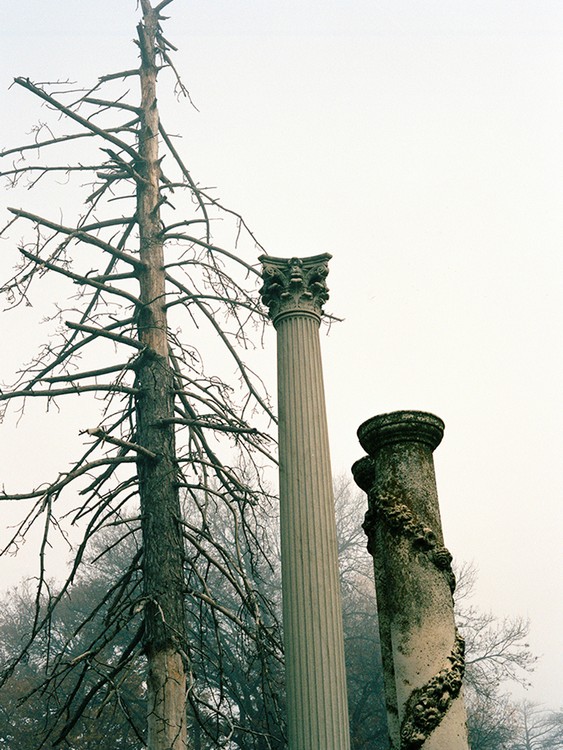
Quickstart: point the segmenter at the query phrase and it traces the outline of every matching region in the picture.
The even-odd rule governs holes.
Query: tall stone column
[[[374,557],[386,689],[386,696],[392,747],[402,750],[468,750],[466,718],[461,691],[464,668],[464,644],[456,629],[453,611],[453,594],[455,580],[451,567],[451,556],[444,546],[432,454],[442,440],[444,424],[438,417],[422,412],[404,411],[374,417],[361,425],[358,431],[359,441],[369,456],[355,464],[353,469],[357,483],[368,492],[368,510],[364,526],[368,539],[368,548]]]
[[[325,282],[330,254],[312,257],[284,259],[262,256],[264,286],[261,293],[277,332],[280,487],[280,513],[284,641],[285,647],[289,750],[348,750],[349,732],[335,517],[319,334],[322,306],[329,296]]]
[[[387,557],[382,524],[364,524],[364,528],[368,531],[368,550],[373,558],[379,631],[384,683],[385,699],[389,740],[389,750],[400,750],[400,731],[391,634],[390,610],[392,605],[392,592],[386,584],[389,575],[386,569]],[[368,512],[365,517],[368,521],[374,517],[375,513],[372,503],[373,496],[370,492],[374,482],[374,462],[368,455],[355,462],[352,468],[353,475],[358,486],[368,494]]]

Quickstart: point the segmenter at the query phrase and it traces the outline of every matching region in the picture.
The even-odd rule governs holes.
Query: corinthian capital
[[[277,258],[265,255],[259,258],[263,266],[262,276],[264,283],[260,291],[263,303],[268,307],[270,317],[275,324],[281,316],[295,314],[307,314],[320,319],[322,314],[322,305],[330,298],[325,280],[328,273],[328,262],[332,256],[327,254],[302,258]]]

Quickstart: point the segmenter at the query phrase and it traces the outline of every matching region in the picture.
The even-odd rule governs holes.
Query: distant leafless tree
[[[3,683],[29,655],[34,641],[42,639],[46,655],[42,690],[52,691],[52,712],[44,740],[50,745],[68,741],[80,716],[103,697],[121,710],[120,686],[123,676],[146,658],[147,743],[150,750],[185,750],[187,744],[186,699],[196,714],[204,702],[208,712],[221,713],[193,666],[196,637],[187,627],[188,609],[206,607],[207,626],[219,632],[224,617],[267,656],[278,648],[249,573],[255,561],[249,548],[260,544],[252,523],[253,507],[270,502],[262,469],[272,463],[270,438],[266,432],[274,417],[261,381],[241,358],[265,318],[257,303],[257,275],[252,256],[244,257],[243,244],[254,254],[257,244],[243,220],[196,183],[179,151],[176,140],[161,122],[157,96],[158,74],[170,74],[177,94],[189,96],[170,59],[175,48],[163,33],[164,10],[173,0],[141,1],[142,18],[137,27],[138,66],[102,76],[92,88],[84,91],[69,83],[35,83],[24,77],[14,82],[42,103],[45,115],[27,143],[3,150],[3,175],[12,186],[48,190],[64,175],[71,203],[77,193],[84,193],[83,211],[69,221],[50,208],[43,213],[15,207],[1,237],[10,240],[21,235],[18,267],[2,289],[10,307],[33,303],[36,285],[56,277],[68,287],[68,299],[55,299],[57,334],[45,342],[35,360],[0,395],[4,407],[15,407],[22,414],[29,399],[43,399],[49,407],[64,398],[76,405],[89,393],[101,407],[98,424],[84,425],[83,439],[72,463],[38,486],[20,491],[3,489],[0,498],[26,509],[3,553],[12,553],[33,526],[41,525],[40,563],[32,626],[19,651],[2,670]],[[65,644],[55,643],[52,626],[57,610],[72,594],[90,547],[110,527],[121,529],[117,544],[134,536],[140,540],[137,550],[99,596],[86,620],[74,624]],[[48,581],[47,552],[58,534],[75,546],[67,582],[53,591]],[[229,603],[219,601],[194,562],[205,558],[209,572],[226,578],[236,595]],[[240,249],[229,250],[215,243],[211,225],[222,217],[235,231]],[[73,647],[100,611],[104,611],[104,630],[96,630],[77,655]],[[227,537],[216,539],[210,516],[218,513],[228,527]],[[221,351],[230,362],[223,376],[218,361]],[[72,685],[61,701],[55,697],[62,684]],[[69,524],[81,530],[79,542],[68,532]],[[226,729],[235,733],[235,716]]]
[[[492,612],[484,612],[467,601],[473,594],[478,572],[473,564],[467,563],[456,570],[457,583],[456,594],[456,618],[466,643],[466,685],[473,691],[484,695],[493,686],[497,686],[506,681],[515,682],[525,686],[530,684],[530,677],[538,658],[531,652],[528,639],[530,625],[527,619],[519,616],[500,618]]]
[[[559,711],[551,711],[529,701],[524,701],[518,705],[517,736],[515,740],[510,746],[510,750],[561,750],[563,746],[563,713]]]
[[[226,745],[237,750],[285,749],[283,706],[283,659],[279,618],[279,567],[266,561],[267,543],[253,549],[254,561],[248,548],[239,561],[242,572],[218,570],[218,552],[230,557],[232,550],[232,533],[227,522],[227,509],[218,504],[207,516],[207,533],[212,532],[213,542],[198,532],[192,559],[186,562],[186,641],[193,684],[187,714],[192,744],[200,750],[209,750]],[[0,706],[0,747],[35,750],[38,738],[57,728],[58,710],[74,693],[80,701],[96,686],[105,666],[112,663],[114,654],[122,653],[139,625],[143,613],[133,613],[122,627],[114,629],[111,641],[106,630],[113,602],[105,596],[120,579],[139,549],[139,530],[117,545],[121,532],[119,527],[107,529],[92,540],[74,584],[52,613],[48,632],[39,633],[2,687]],[[62,745],[78,750],[141,750],[145,745],[146,703],[144,658],[132,659],[116,678],[99,688],[75,719],[74,727]],[[0,607],[0,661],[10,664],[33,629],[34,587],[25,582],[5,594]],[[46,690],[44,676],[49,658],[62,666],[74,664],[74,669],[60,668],[55,685]],[[242,604],[241,587],[252,583],[257,609],[253,616]],[[135,601],[134,592],[141,582],[141,570],[137,570],[130,579],[123,600]],[[94,654],[91,646],[102,633],[108,643]],[[255,617],[260,617],[262,638],[255,637]]]
[[[537,658],[531,651],[528,643],[529,621],[519,616],[500,618],[492,612],[485,612],[471,603],[470,599],[475,592],[477,569],[473,563],[465,563],[456,570],[457,583],[456,594],[456,618],[466,642],[465,700],[467,705],[469,737],[472,750],[511,750],[518,733],[520,709],[507,691],[511,685],[529,686]]]

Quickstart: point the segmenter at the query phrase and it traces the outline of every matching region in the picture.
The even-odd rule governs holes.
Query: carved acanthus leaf
[[[281,315],[291,313],[308,313],[320,318],[322,314],[322,307],[329,297],[328,289],[325,280],[328,273],[328,262],[332,256],[328,254],[302,258],[293,257],[289,259],[261,256],[260,260],[264,266],[262,276],[264,283],[260,291],[263,303],[268,307],[271,320],[275,321]]]

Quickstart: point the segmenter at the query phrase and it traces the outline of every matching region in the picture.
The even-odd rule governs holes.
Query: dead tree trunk
[[[226,746],[237,731],[255,739],[257,724],[269,745],[284,734],[277,674],[282,659],[280,636],[272,604],[257,592],[255,581],[265,553],[253,514],[272,500],[262,477],[265,463],[273,461],[269,424],[276,421],[262,383],[240,357],[254,330],[266,318],[257,301],[256,240],[242,218],[196,183],[159,116],[156,92],[160,70],[172,75],[177,91],[188,96],[168,52],[175,49],[162,34],[163,11],[173,0],[141,0],[142,20],[137,29],[140,65],[102,76],[92,88],[80,89],[71,81],[34,83],[25,77],[14,82],[43,103],[48,121],[35,127],[31,141],[0,151],[1,176],[12,185],[49,190],[63,173],[85,204],[66,222],[51,218],[50,194],[46,194],[45,215],[13,207],[11,220],[0,230],[3,240],[23,223],[30,235],[17,243],[18,265],[0,290],[12,308],[29,303],[30,289],[48,273],[67,285],[69,306],[56,303],[52,335],[12,385],[0,391],[0,421],[9,402],[23,406],[32,396],[50,404],[88,394],[100,402],[82,429],[79,454],[57,476],[25,492],[0,491],[0,499],[27,504],[0,556],[14,551],[34,524],[42,527],[33,625],[18,654],[0,674],[1,690],[39,642],[45,654],[40,686],[57,708],[37,742],[43,747],[72,741],[96,712],[122,711],[138,741],[151,750],[187,750],[186,701],[189,696],[191,720],[218,745]],[[60,645],[51,635],[52,623],[89,563],[97,563],[114,548],[123,551],[127,566]],[[54,595],[48,583],[47,554],[59,532],[73,547],[73,560],[67,578]],[[246,725],[241,727],[240,688],[229,665],[233,642],[243,664],[260,677]],[[124,697],[122,684],[133,671],[147,687],[147,727]],[[244,242],[235,253],[216,244],[210,224],[221,216]],[[273,715],[260,716],[260,690],[270,702]],[[210,346],[214,359],[210,369],[200,351]],[[117,529],[120,536],[107,547],[104,535]],[[81,149],[65,150],[80,138]],[[192,742],[201,745],[196,728]]]
[[[145,346],[138,365],[136,386],[139,392],[136,401],[138,443],[154,455],[138,453],[139,494],[141,503],[145,608],[144,646],[148,662],[148,750],[184,750],[186,746],[186,677],[180,645],[184,638],[183,543],[176,461],[174,415],[174,378],[169,358],[165,301],[165,270],[160,215],[160,170],[158,146],[159,120],[156,92],[157,67],[156,60],[156,37],[159,17],[147,0],[142,1],[144,20],[138,27],[141,54],[140,82],[141,86],[141,119],[138,144],[140,158],[137,194],[137,218],[139,227],[141,268],[139,272],[140,306],[138,318],[139,341]]]

